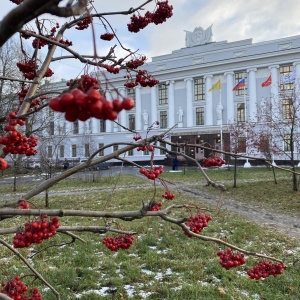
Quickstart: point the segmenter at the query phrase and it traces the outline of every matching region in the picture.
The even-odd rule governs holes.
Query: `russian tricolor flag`
[[[240,88],[245,86],[245,78],[242,78],[238,83],[233,89],[233,91],[235,91],[239,89]]]

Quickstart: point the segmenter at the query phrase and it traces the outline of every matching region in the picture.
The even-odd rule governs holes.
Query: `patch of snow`
[[[149,246],[150,249],[155,250],[157,247],[158,246]]]
[[[134,296],[135,292],[135,290],[133,286],[131,285],[125,285],[124,288],[125,289],[127,293],[129,298]]]

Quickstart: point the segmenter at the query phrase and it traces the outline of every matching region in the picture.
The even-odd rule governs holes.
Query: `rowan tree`
[[[18,108],[9,112],[2,121],[4,125],[4,135],[0,137],[0,170],[8,166],[4,156],[11,154],[18,154],[32,156],[36,155],[38,139],[35,135],[26,136],[21,130],[29,117],[40,114],[49,107],[60,114],[67,122],[86,121],[93,117],[98,119],[116,121],[119,111],[132,109],[135,101],[126,97],[118,101],[111,101],[106,98],[105,90],[113,85],[105,79],[106,72],[117,73],[126,69],[127,79],[126,87],[143,86],[153,86],[159,82],[150,74],[142,69],[147,57],[137,54],[135,50],[125,49],[118,39],[117,33],[106,19],[111,15],[128,15],[128,31],[137,33],[147,26],[154,26],[164,22],[172,16],[172,6],[166,1],[142,0],[139,6],[130,8],[126,11],[102,13],[94,11],[93,1],[83,0],[65,2],[57,0],[42,1],[38,0],[10,0],[17,5],[3,19],[0,24],[0,46],[4,46],[13,35],[19,35],[23,43],[29,42],[34,50],[33,55],[24,52],[21,60],[17,62],[17,66],[23,77],[20,89],[17,93]],[[103,233],[116,232],[118,236],[107,236],[102,243],[112,250],[127,249],[134,243],[134,233],[130,230],[119,230],[109,223],[104,226],[85,226],[84,218],[99,218],[132,221],[146,217],[159,217],[163,220],[176,225],[189,237],[217,243],[228,249],[218,252],[221,266],[228,269],[247,263],[243,255],[255,256],[268,262],[268,266],[262,263],[255,268],[249,269],[248,276],[253,279],[281,274],[285,267],[282,260],[265,254],[251,252],[222,240],[200,234],[202,229],[208,226],[212,219],[196,205],[170,205],[175,196],[168,187],[168,183],[159,178],[164,168],[154,166],[154,148],[162,149],[172,155],[181,155],[197,165],[199,171],[205,177],[207,184],[225,192],[225,187],[209,178],[196,160],[182,153],[176,153],[160,146],[159,142],[173,146],[165,138],[171,129],[160,135],[151,135],[151,129],[157,122],[149,126],[146,136],[142,137],[140,133],[118,124],[133,134],[133,143],[116,142],[105,146],[91,154],[88,161],[49,178],[26,192],[21,199],[15,199],[0,206],[1,235],[14,235],[11,244],[0,238],[1,247],[6,247],[14,256],[22,260],[29,273],[39,280],[52,291],[56,299],[62,299],[54,286],[20,253],[19,249],[39,244],[57,234],[67,234],[78,239],[73,232],[81,231]],[[153,182],[155,195],[156,185],[160,183],[166,189],[162,197],[167,203],[164,207],[152,201],[153,196],[147,197],[135,211],[109,211],[69,210],[62,207],[58,209],[41,209],[32,205],[33,197],[47,190],[57,183],[86,168],[113,158],[125,161],[121,155],[135,148],[141,151],[148,151],[152,154],[147,168],[137,165],[142,176]],[[51,77],[55,71],[51,69],[51,63],[57,59],[78,59],[84,66],[83,73],[74,78],[69,78],[65,91],[58,93],[41,89],[44,78]],[[91,44],[96,46],[96,39],[107,40],[116,39],[116,43],[126,51],[126,56],[116,58],[115,47],[100,55],[95,47],[92,56],[72,51],[72,41],[67,39],[68,30],[75,29],[80,34],[89,29],[94,35]],[[0,299],[43,299],[40,291],[34,287],[25,297],[28,290],[19,274],[11,274],[2,284]],[[6,220],[18,216],[33,216],[34,220],[13,228],[4,226]],[[83,217],[81,226],[64,226],[64,216],[74,217],[79,216]],[[115,145],[121,146],[114,153],[100,157],[96,155],[104,149]],[[95,20],[103,25],[101,35],[96,37]],[[91,70],[102,73],[102,82],[91,76]],[[69,52],[69,56],[59,57],[59,48]],[[177,147],[198,147],[204,149],[201,145],[182,144]],[[39,60],[39,52],[42,48],[46,52],[43,60]],[[181,217],[171,216],[174,211],[181,211]],[[62,17],[64,21],[53,21],[53,17]]]

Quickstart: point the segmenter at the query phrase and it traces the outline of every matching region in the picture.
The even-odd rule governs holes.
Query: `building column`
[[[123,110],[121,110],[119,114],[118,119],[117,119],[120,124],[126,127],[126,112],[123,108]],[[122,100],[128,95],[126,95],[126,91],[125,87],[120,87],[119,89],[118,87],[119,96],[119,100],[123,101]],[[121,132],[122,131],[126,131],[127,130],[122,127],[120,127]]]
[[[91,133],[99,133],[99,120],[95,118],[92,117],[90,120],[91,124]]]
[[[226,72],[224,75],[226,76],[227,86],[227,101],[226,105],[227,115],[227,124],[228,124],[234,121],[234,100],[233,96],[234,78],[234,73],[232,72]]]
[[[271,98],[272,112],[277,119],[279,115],[279,102],[278,104],[279,96],[279,83],[280,85],[279,79],[278,68],[279,70],[279,65],[278,65],[269,66],[269,67],[271,75],[271,81],[272,79],[271,88],[271,94],[270,96]]]
[[[135,89],[135,99],[136,115],[135,120],[136,130],[138,131],[142,130],[142,121],[141,123],[142,118],[142,114],[141,99],[141,88],[140,86],[136,86]]]
[[[112,132],[113,126],[113,122],[109,120],[104,121],[106,122],[106,132]],[[110,92],[108,90],[105,94],[105,96],[108,101],[112,101],[112,96]]]
[[[186,123],[186,127],[188,127],[188,128],[192,127],[194,123],[193,122],[194,118],[193,113],[193,78],[185,78],[184,80],[186,84],[186,110],[185,114],[186,118],[185,117]]]
[[[212,86],[212,80],[213,76],[211,75],[206,75],[205,77],[204,75],[205,83],[205,98],[206,102],[205,115],[205,125],[210,126],[208,125],[213,125],[213,105],[212,92],[208,90],[210,90]]]
[[[256,82],[256,73],[257,69],[255,68],[252,68],[247,70],[248,74],[249,72],[248,79],[248,94],[249,96],[248,109],[246,109],[247,115],[247,120],[254,122],[258,121],[257,120],[257,101]]]
[[[174,96],[174,92],[175,86],[174,88],[175,82],[173,81],[169,81],[167,82],[168,86],[168,112],[168,127],[170,128],[174,126],[177,122],[175,119],[175,109]]]
[[[152,87],[151,88],[151,120],[150,124],[152,124],[157,121],[160,121],[158,120],[157,109],[157,87],[156,85]]]
[[[297,61],[293,63],[293,65],[295,72],[295,81],[294,85],[295,91],[295,96],[298,100],[299,98],[298,102],[299,100],[300,102],[300,61]]]

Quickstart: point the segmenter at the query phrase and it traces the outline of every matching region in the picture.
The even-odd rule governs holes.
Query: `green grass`
[[[292,176],[290,173],[280,170],[275,170],[277,183],[276,185],[275,183],[272,170],[265,168],[237,168],[237,184],[235,189],[233,186],[234,175],[233,170],[219,169],[205,170],[210,179],[217,183],[223,183],[227,190],[224,193],[224,199],[229,198],[252,204],[281,213],[283,213],[300,216],[300,185],[299,188],[299,192],[294,192],[292,188]],[[187,170],[186,173],[163,173],[161,177],[169,181],[180,183],[189,182],[192,187],[215,195],[220,194],[220,191],[212,187],[205,186],[206,180],[199,171],[191,170]]]
[[[282,258],[288,253],[286,263],[288,267],[284,274],[277,277],[270,277],[261,281],[253,281],[245,275],[246,269],[257,263],[257,259],[249,256],[247,265],[228,271],[220,267],[216,254],[220,246],[214,243],[186,237],[178,226],[163,221],[159,218],[144,218],[129,222],[117,220],[112,226],[137,233],[133,246],[126,251],[112,252],[101,243],[106,234],[78,233],[85,243],[79,241],[63,247],[51,247],[36,255],[31,262],[61,294],[61,299],[135,299],[162,299],[177,300],[188,299],[192,300],[205,299],[217,300],[222,299],[263,299],[267,300],[286,299],[299,299],[300,283],[300,264],[295,262],[300,259],[300,245],[298,241],[290,240],[284,236],[264,229],[238,216],[224,212],[217,212],[214,207],[209,207],[209,213],[214,217],[202,234],[226,240],[250,251],[255,251]],[[112,187],[98,192],[58,195],[50,197],[50,208],[97,210],[134,210],[142,208],[142,201],[146,202],[154,197],[157,201],[161,201],[162,188],[158,187],[154,195],[153,188],[125,189],[113,190],[117,177],[99,179],[97,187]],[[28,274],[26,267],[4,247],[0,245],[0,281],[5,279],[6,274],[13,276],[21,273]],[[27,249],[19,250],[26,257],[35,250],[54,244],[71,241],[70,237],[58,233],[55,237]],[[104,226],[104,220],[96,218],[66,217],[60,219],[62,225],[78,224]],[[200,208],[208,206],[179,192],[174,201],[164,201],[164,205],[195,202]],[[5,220],[0,223],[0,228],[23,224],[27,218],[19,217]],[[36,282],[42,291],[44,300],[56,299],[52,293],[37,281]],[[122,176],[120,183],[124,186],[135,181],[131,176]],[[173,216],[190,215],[189,210],[175,210]],[[43,207],[43,199],[36,197],[34,201],[38,206]],[[144,179],[137,178],[134,184],[145,183]],[[12,235],[4,238],[11,243]],[[26,283],[30,283],[31,279],[25,278]],[[243,190],[242,186],[235,190]],[[65,189],[67,185],[60,184]],[[163,176],[175,175],[170,173]]]

